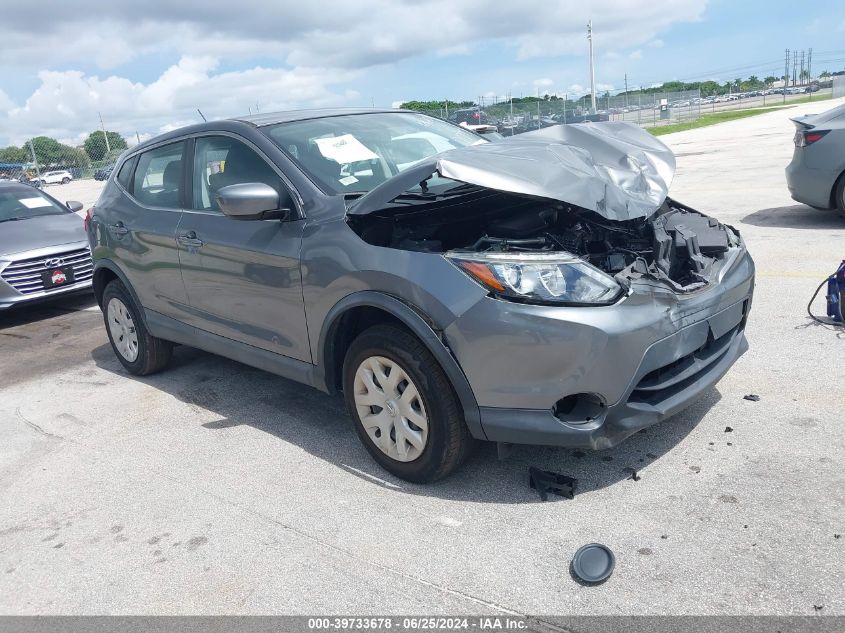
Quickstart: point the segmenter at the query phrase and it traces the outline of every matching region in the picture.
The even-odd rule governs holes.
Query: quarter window
[[[160,147],[141,154],[138,160],[133,187],[133,195],[139,202],[151,206],[167,208],[178,208],[182,207],[183,191],[183,174],[182,169],[185,142],[180,142]]]
[[[235,184],[250,183],[261,183],[269,185],[281,194],[283,185],[279,176],[263,158],[241,141],[225,136],[209,136],[196,138],[193,177],[193,209],[219,211],[219,207],[216,201],[216,193],[223,187]]]

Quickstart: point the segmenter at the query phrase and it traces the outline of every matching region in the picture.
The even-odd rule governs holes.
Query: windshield
[[[477,135],[454,125],[422,114],[396,112],[392,113],[373,113],[337,116],[279,124],[263,128],[264,132],[326,192],[332,194],[365,193],[419,161],[443,151],[486,142]],[[436,185],[438,176],[433,176],[428,185]]]
[[[61,206],[36,189],[29,187],[0,190],[0,222],[26,219],[39,216],[70,213],[69,209]]]

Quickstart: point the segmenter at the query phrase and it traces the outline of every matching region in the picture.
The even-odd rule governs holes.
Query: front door
[[[189,296],[192,324],[203,330],[303,361],[311,362],[302,293],[299,259],[304,220],[281,221],[277,220],[251,221],[234,220],[222,214],[215,200],[216,191],[227,185],[251,182],[265,183],[279,190],[284,186],[280,177],[268,163],[243,141],[223,135],[196,138],[192,174],[192,208],[185,211],[177,235],[182,276]]]

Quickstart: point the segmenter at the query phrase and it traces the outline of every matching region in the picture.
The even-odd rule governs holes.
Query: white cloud
[[[477,0],[421,0],[417,2],[397,2],[393,0],[360,0],[354,3],[270,3],[265,0],[241,0],[236,4],[195,0],[146,0],[142,9],[135,3],[76,0],[71,11],[61,0],[45,0],[39,4],[39,20],[33,20],[30,12],[20,9],[3,11],[0,39],[4,44],[3,63],[42,67],[57,63],[94,62],[105,69],[152,52],[171,51],[178,55],[280,59],[296,67],[334,67],[355,68],[393,62],[423,54],[462,54],[477,42],[499,40],[514,48],[519,59],[584,53],[586,48],[585,22],[592,16],[602,16],[593,21],[596,49],[636,47],[654,39],[659,32],[675,23],[699,20],[708,0],[673,0],[657,3],[647,0],[594,0],[588,4],[548,3],[539,11],[526,10],[520,3],[481,3]]]
[[[628,55],[629,59],[634,60],[638,60],[642,59],[642,52],[639,48]]]
[[[650,47],[655,48],[662,48],[664,45],[664,41],[661,39],[655,39],[650,41],[647,45]]]
[[[586,93],[587,89],[578,83],[570,85],[568,92],[573,94],[582,95]]]
[[[546,3],[540,11],[528,10],[519,3],[484,3],[479,0],[359,0],[354,3],[240,1],[236,4],[203,0],[146,0],[142,7],[136,3],[75,0],[70,11],[62,0],[42,0],[36,21],[24,7],[4,10],[0,30],[3,47],[0,65],[15,69],[16,77],[29,70],[40,79],[38,87],[26,99],[6,85],[7,94],[0,93],[0,145],[38,132],[72,140],[97,127],[97,111],[101,111],[109,126],[127,133],[151,132],[174,122],[197,120],[197,106],[210,118],[244,112],[258,102],[262,110],[354,103],[360,96],[350,87],[367,69],[425,55],[445,57],[470,53],[482,44],[504,47],[518,60],[587,53],[585,23],[593,15],[595,52],[599,57],[661,41],[654,38],[673,24],[699,20],[708,0],[593,0],[589,3]],[[162,59],[180,60],[152,81],[90,72],[92,64],[106,72],[132,61],[136,70],[148,59],[159,65]],[[534,89],[552,88],[552,84],[534,84]]]
[[[613,84],[602,83],[596,82],[596,91],[599,92],[614,91],[615,89]]]
[[[533,84],[535,88],[546,88],[550,87],[554,85],[554,81],[550,78],[541,78],[533,80]]]
[[[41,84],[23,105],[0,108],[0,135],[16,145],[35,134],[43,134],[68,141],[77,141],[99,125],[98,113],[102,114],[108,128],[133,137],[136,131],[161,132],[199,121],[198,107],[210,119],[242,114],[257,103],[266,111],[312,106],[351,105],[359,96],[354,91],[332,92],[328,86],[350,80],[350,72],[310,70],[296,70],[258,67],[238,72],[214,73],[219,61],[211,57],[184,57],[155,80],[148,84],[130,82],[127,78],[89,76],[77,71],[44,71],[38,74]]]

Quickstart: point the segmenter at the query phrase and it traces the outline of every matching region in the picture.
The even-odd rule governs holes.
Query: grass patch
[[[708,114],[704,114],[695,120],[660,126],[649,128],[649,131],[656,136],[694,129],[733,120],[745,118],[781,109],[782,107],[764,107],[741,110],[730,110]]]
[[[831,94],[815,96],[808,95],[797,99],[789,100],[784,104],[779,103],[775,105],[745,109],[729,110],[707,114],[703,114],[696,120],[649,128],[650,133],[657,136],[713,125],[732,120],[744,118],[777,110],[787,108],[791,106],[833,99]]]

